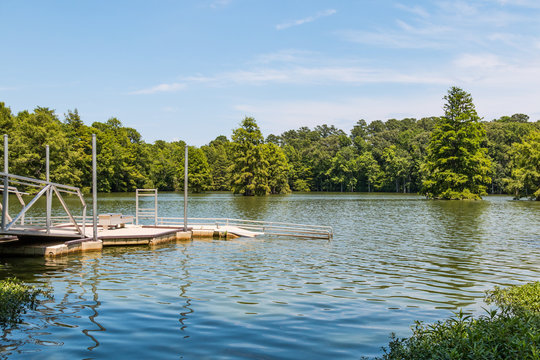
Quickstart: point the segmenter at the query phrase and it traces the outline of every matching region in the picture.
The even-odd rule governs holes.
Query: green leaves
[[[28,309],[34,309],[38,301],[38,296],[44,296],[46,299],[51,297],[50,293],[24,284],[17,279],[13,278],[8,278],[8,279],[0,281],[0,324],[3,328],[9,324],[17,321],[21,313],[25,312]]]
[[[513,169],[511,173],[511,178],[506,180],[508,190],[511,191],[516,199],[526,196],[534,198],[540,202],[540,131],[534,131],[521,143],[514,143],[511,152]]]

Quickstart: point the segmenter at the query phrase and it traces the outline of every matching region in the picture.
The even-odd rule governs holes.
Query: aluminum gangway
[[[282,222],[276,222],[238,219],[220,218],[188,218],[188,226],[193,229],[199,228],[204,229],[204,228],[241,229],[254,233],[271,236],[277,236],[294,237],[310,239],[322,239],[331,240],[333,237],[333,228],[329,226],[302,224]],[[157,221],[157,225],[162,226],[180,226],[183,222],[184,218],[172,217],[158,217]]]

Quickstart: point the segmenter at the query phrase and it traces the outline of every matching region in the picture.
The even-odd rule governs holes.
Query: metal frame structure
[[[8,193],[11,193],[16,195],[19,202],[24,209],[25,204],[26,205],[22,196],[23,195],[29,195],[28,193],[19,191],[17,187],[13,186],[9,186],[8,189]],[[9,214],[9,210],[7,213],[6,211],[7,220],[11,222],[13,220],[12,219]],[[20,224],[24,225],[25,218],[23,214],[20,220]],[[2,183],[0,186],[0,191],[4,192],[4,187]],[[0,203],[0,210],[1,212],[3,207]]]
[[[0,177],[4,177],[4,183],[8,182],[40,188],[38,192],[22,209],[17,215],[10,220],[7,213],[7,206],[2,203],[2,223],[1,232],[4,234],[10,234],[16,232],[14,225],[21,219],[20,225],[24,225],[24,216],[28,210],[32,207],[41,196],[48,193],[50,194],[47,200],[46,223],[45,225],[47,234],[49,234],[52,226],[51,219],[51,210],[50,205],[52,202],[52,192],[56,195],[69,218],[70,224],[74,226],[77,233],[84,237],[86,224],[86,210],[87,206],[85,202],[82,194],[79,188],[41,180],[16,175],[3,172],[0,172]],[[75,218],[69,209],[61,193],[73,194],[77,195],[83,207],[82,224],[82,228],[77,222]],[[3,193],[7,194],[9,191]]]
[[[28,227],[18,228],[14,226],[18,221],[21,226],[25,225],[24,217],[26,213],[37,201],[41,196],[46,195],[46,215],[45,228],[47,236],[51,234],[52,223],[51,219],[52,197],[53,193],[57,196],[70,221],[70,225],[74,226],[76,233],[82,237],[85,237],[86,218],[86,210],[87,206],[84,200],[82,193],[79,188],[52,182],[50,181],[49,166],[49,148],[47,144],[46,149],[46,179],[45,181],[28,177],[10,174],[8,170],[8,136],[4,134],[4,171],[0,173],[0,177],[3,178],[3,185],[0,189],[3,193],[1,211],[1,217],[0,232],[3,234],[28,234]],[[73,194],[77,195],[83,207],[82,222],[82,228],[77,222],[75,217],[69,209],[61,193]],[[24,202],[19,191],[14,186],[10,186],[9,183],[38,188],[39,190],[35,196],[26,204]],[[8,196],[10,192],[15,192],[23,208],[15,217],[11,218],[8,213],[9,200]]]
[[[135,224],[139,226],[139,220],[144,219],[154,219],[154,225],[157,225],[158,221],[158,189],[136,189],[136,201]],[[141,208],[140,206],[139,197],[154,197],[154,208]]]

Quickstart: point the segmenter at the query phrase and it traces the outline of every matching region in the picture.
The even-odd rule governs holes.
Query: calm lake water
[[[101,253],[91,253],[49,260],[41,258],[1,258],[0,277],[16,276],[31,284],[52,289],[55,299],[24,315],[22,323],[2,331],[0,357],[14,359],[298,359],[354,359],[381,354],[391,332],[406,337],[414,320],[433,321],[444,318],[460,307],[481,314],[483,292],[495,285],[509,285],[540,279],[540,202],[512,201],[510,197],[488,197],[483,201],[428,201],[416,195],[352,194],[299,194],[258,198],[247,198],[220,193],[190,196],[189,217],[223,217],[295,222],[334,226],[334,241],[287,238],[267,238],[181,242],[155,247],[127,247],[107,248]],[[133,193],[100,196],[99,212],[134,213],[135,201]],[[159,197],[159,216],[182,216],[182,194],[162,193]]]

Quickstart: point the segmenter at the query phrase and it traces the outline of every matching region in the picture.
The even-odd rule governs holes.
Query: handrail
[[[80,192],[80,189],[76,187],[52,182],[48,182],[44,180],[36,179],[3,172],[0,172],[0,177],[6,177],[6,176],[10,178],[16,179],[33,182],[44,186],[48,185],[52,185],[58,188],[71,190],[75,192]]]

